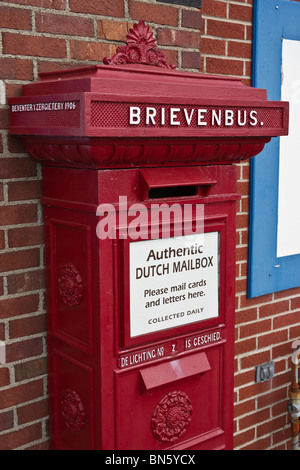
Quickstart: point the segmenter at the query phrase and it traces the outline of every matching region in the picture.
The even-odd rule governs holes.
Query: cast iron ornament
[[[156,439],[162,442],[175,442],[185,433],[191,421],[192,415],[192,406],[186,393],[179,391],[174,391],[164,396],[157,405],[153,413],[151,424],[153,434]]]
[[[58,276],[58,290],[62,298],[64,303],[70,306],[75,306],[79,305],[82,299],[83,291],[83,285],[81,276],[79,272],[75,266],[71,264],[67,264],[60,269]]]
[[[112,58],[106,57],[103,59],[103,63],[107,65],[138,64],[150,65],[170,69],[174,69],[176,65],[169,65],[166,61],[163,52],[157,49],[156,41],[150,28],[145,24],[143,20],[140,20],[139,23],[136,23],[127,36],[126,42],[127,46],[119,46],[116,51],[116,53]]]
[[[81,430],[85,423],[85,413],[83,405],[81,400],[79,396],[76,391],[72,389],[65,390],[65,392],[61,401],[61,409],[62,415],[65,420],[66,425],[71,431],[75,432]]]

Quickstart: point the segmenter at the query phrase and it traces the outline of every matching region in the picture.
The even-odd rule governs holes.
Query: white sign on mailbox
[[[209,232],[179,237],[140,241],[130,243],[130,335],[133,337],[217,317],[219,313],[219,232]]]

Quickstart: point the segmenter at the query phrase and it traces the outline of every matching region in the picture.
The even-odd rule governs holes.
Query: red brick
[[[0,129],[7,129],[9,124],[9,112],[8,108],[0,108]]]
[[[129,31],[133,27],[133,23],[130,23],[121,21],[103,20],[98,20],[98,37],[102,39],[117,41],[124,42]]]
[[[62,58],[67,56],[66,40],[57,38],[52,38],[41,36],[36,36],[21,34],[7,33],[3,33],[3,52],[6,54],[11,54],[27,56]]]
[[[90,61],[95,61],[100,62],[105,57],[114,55],[115,51],[116,51],[115,46],[111,45],[112,44],[101,43],[94,41],[88,41],[72,40],[70,43],[71,55],[72,59],[76,59]]]
[[[218,74],[243,76],[243,61],[223,58],[219,58],[207,57],[206,61],[206,65],[207,73]]]
[[[18,423],[22,425],[31,421],[33,421],[32,420],[33,415],[35,419],[40,419],[46,417],[49,411],[48,406],[48,400],[41,400],[24,406],[17,409],[18,421]]]
[[[0,448],[3,450],[14,450],[28,443],[39,440],[42,436],[42,432],[41,423],[37,423],[30,426],[25,427],[13,432],[4,434],[0,438]]]
[[[44,239],[44,230],[43,226],[34,226],[32,227],[25,227],[10,229],[8,231],[8,244],[10,248],[15,247],[21,247],[39,245],[43,243]],[[0,233],[0,242],[1,240],[1,231]],[[0,246],[1,248],[1,241]]]
[[[14,419],[13,412],[12,410],[10,411],[0,413],[0,433],[7,430],[12,428],[14,425]]]
[[[234,447],[239,447],[243,445],[245,443],[251,441],[255,438],[255,429],[253,428],[244,432],[240,432],[236,435],[234,437]]]
[[[235,320],[235,324],[237,325],[241,323],[245,323],[247,321],[254,321],[258,318],[257,313],[257,307],[252,307],[254,308],[249,308],[246,310],[238,310],[236,311]]]
[[[17,181],[15,182],[8,182],[8,200],[11,201],[27,200],[36,199],[40,198],[42,193],[42,181]]]
[[[113,0],[115,1],[107,0],[96,1],[94,0],[70,0],[69,3],[71,11],[90,14],[107,16],[116,17],[124,17],[124,4],[123,0]]]
[[[238,293],[242,292],[246,292],[247,290],[247,280],[245,277],[244,279],[240,279],[236,280],[236,292]]]
[[[243,446],[241,449],[242,450],[257,450],[255,451],[263,450],[267,450],[271,444],[271,436],[268,436],[262,439],[255,439],[255,442],[252,443],[248,445]]]
[[[0,161],[0,179],[23,178],[36,176],[37,171],[36,162],[32,158],[26,157],[20,158],[2,158]]]
[[[21,363],[15,365],[15,373],[16,381],[18,382],[34,378],[43,375],[47,374],[47,357],[35,359],[34,360],[28,361]]]
[[[276,299],[276,300],[280,298],[288,297],[289,298],[298,295],[300,295],[300,289],[298,286],[297,288],[293,288],[282,291],[281,291],[274,293],[274,299]]]
[[[263,394],[257,397],[257,403],[259,408],[271,406],[273,404],[282,400],[287,399],[287,388],[285,387],[283,388],[269,391],[269,393],[265,394]]]
[[[185,10],[182,10],[182,26],[184,27],[196,29],[201,29],[202,23],[202,16],[201,11],[187,10],[183,9]]]
[[[300,297],[296,297],[298,298],[292,298],[291,301],[291,310],[298,309],[300,309]]]
[[[41,333],[46,330],[46,319],[44,314],[39,315],[34,315],[28,321],[28,317],[24,318],[20,318],[15,320],[11,320],[9,323],[9,334],[10,338],[16,338],[34,335]]]
[[[182,51],[182,67],[188,69],[200,69],[200,53],[191,51]]]
[[[289,331],[290,337],[290,339],[296,339],[300,337],[300,324],[297,325],[293,327],[290,327]]]
[[[241,358],[241,365],[242,369],[253,367],[257,365],[262,364],[269,361],[270,359],[270,351],[261,351],[263,352],[253,353],[249,356]]]
[[[243,354],[247,352],[252,351],[256,349],[256,338],[251,338],[244,340],[235,342],[235,353],[236,355]]]
[[[289,340],[288,342],[281,344],[277,345],[273,345],[272,350],[272,359],[275,360],[284,356],[291,355],[293,351],[292,347],[291,346],[292,344]]]
[[[232,23],[225,21],[211,19],[207,19],[207,35],[226,38],[240,39],[244,39],[244,34],[245,28],[243,24]]]
[[[0,295],[1,297],[4,293],[4,286],[3,277],[0,277]]]
[[[5,325],[4,323],[0,323],[0,340],[4,341],[5,339]]]
[[[23,144],[18,136],[11,135],[7,135],[7,146],[10,153],[18,154],[24,154],[25,152]]]
[[[251,22],[252,20],[252,5],[244,5],[230,4],[229,7],[229,18],[242,21]]]
[[[44,13],[36,14],[36,32],[47,32],[53,34],[71,35],[82,36],[94,36],[94,25],[92,19],[77,16],[73,16],[57,14]]]
[[[249,427],[254,426],[259,423],[266,420],[270,419],[270,412],[269,407],[265,409],[256,411],[244,417],[239,419],[239,424],[240,430],[242,430]]]
[[[7,349],[7,357],[6,355],[7,362],[12,362],[24,360],[24,359],[42,354],[43,350],[43,343],[41,338],[32,338],[34,339],[25,340],[13,343],[12,344],[8,344]]]
[[[280,371],[277,366],[277,362],[276,361],[275,368],[275,375],[273,379],[272,380],[273,388],[281,387],[287,384],[288,383],[290,383],[291,375],[291,370],[286,371],[288,372],[283,373],[279,373]]]
[[[181,31],[173,29],[166,29],[158,28],[157,33],[157,40],[158,44],[165,45],[169,45],[182,47],[186,47],[198,49],[200,48],[201,34],[199,33],[187,31]]]
[[[13,0],[8,2],[8,3],[19,4],[29,6],[34,6],[38,7],[54,9],[61,10],[65,9],[65,0]]]
[[[287,300],[281,300],[283,301],[273,302],[267,305],[263,305],[259,307],[259,317],[261,318],[266,317],[272,315],[274,315],[288,311],[289,311],[289,301]],[[279,322],[282,320],[278,319],[274,319],[275,322]],[[275,328],[275,323],[274,326]]]
[[[12,252],[4,253],[0,254],[0,264],[2,272],[12,271],[19,269],[38,267],[40,263],[40,250],[37,248],[31,250],[11,251]]]
[[[8,293],[11,294],[21,293],[35,290],[39,290],[45,287],[45,279],[43,270],[36,270],[34,271],[29,271],[25,273],[16,274],[12,274],[7,277],[8,289]]]
[[[240,336],[241,338],[245,338],[259,334],[263,332],[270,331],[270,330],[272,326],[271,319],[267,319],[269,320],[258,321],[251,323],[246,324],[242,326],[240,326]]]
[[[262,348],[270,346],[274,344],[286,341],[288,338],[288,331],[286,330],[282,330],[278,331],[275,331],[268,334],[264,334],[259,335],[258,340],[258,348]]]
[[[36,450],[40,451],[45,450],[51,450],[50,447],[50,443],[47,439],[47,441],[43,442],[33,445],[28,446],[27,445],[26,450]]]
[[[0,6],[1,28],[4,28],[20,30],[31,30],[31,11],[19,8],[13,8]]]
[[[210,38],[202,37],[201,42],[201,54],[220,55],[225,55],[226,48],[226,44],[225,40],[221,39],[214,39]]]
[[[7,393],[7,390],[0,391],[0,402],[3,409],[12,407],[13,406],[18,405],[25,402],[30,401],[43,396],[43,379],[38,380],[29,382],[25,384],[18,385],[9,389],[9,393]],[[0,448],[3,449],[3,448],[0,443]]]
[[[6,386],[10,384],[10,378],[9,369],[6,367],[2,366],[0,369],[0,387],[2,387]]]
[[[294,326],[298,326],[299,322],[299,311],[295,311],[297,312],[293,312],[282,315],[278,315],[280,316],[274,318],[273,321],[274,329]]]
[[[227,7],[226,3],[214,0],[203,0],[202,3],[202,14],[204,15],[218,17],[223,17],[225,18],[227,14]]]
[[[152,22],[159,24],[163,24],[173,26],[177,26],[178,22],[178,9],[173,7],[167,6],[163,6],[155,4],[150,4],[129,0],[129,11],[131,18],[137,20],[144,19],[145,21]]]
[[[256,298],[247,298],[247,296],[246,295],[242,295],[240,296],[241,302],[240,308],[248,308],[251,306],[257,305],[258,301],[258,299]],[[259,303],[264,304],[262,303],[272,302],[272,294],[265,294],[267,295],[260,296],[259,299]]]
[[[163,52],[166,62],[169,64],[175,65],[176,68],[178,65],[178,51],[170,49],[159,49]]]
[[[9,225],[19,224],[24,223],[31,223],[37,221],[37,206],[34,204],[19,204],[21,205],[3,206],[1,207],[0,216],[0,226]]]
[[[248,248],[243,246],[244,247],[237,247],[236,252],[236,260],[238,261],[247,260],[248,252]]]
[[[27,295],[14,298],[7,298],[0,301],[0,319],[5,319],[11,317],[32,313],[37,311],[39,306],[39,294],[30,294],[32,295]]]
[[[250,399],[241,403],[236,403],[234,407],[234,415],[236,418],[247,413],[249,413],[255,410],[256,405],[256,401],[254,397]]]
[[[252,55],[252,45],[251,43],[232,41],[228,41],[228,56],[233,57],[246,58],[251,59]]]
[[[32,60],[21,59],[17,58],[3,57],[0,60],[0,79],[21,80],[33,80],[33,65]]]

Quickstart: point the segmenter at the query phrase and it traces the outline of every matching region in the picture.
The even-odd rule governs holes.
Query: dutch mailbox
[[[49,375],[51,449],[147,449],[151,450],[232,449],[233,422],[234,324],[235,292],[235,226],[237,193],[236,188],[236,163],[258,154],[271,137],[287,134],[288,103],[267,101],[266,91],[245,86],[237,79],[177,71],[167,64],[161,52],[157,51],[152,34],[141,21],[127,36],[127,45],[118,49],[117,54],[102,65],[42,74],[37,82],[24,86],[22,97],[10,99],[10,132],[20,135],[28,154],[42,163],[46,253]]]

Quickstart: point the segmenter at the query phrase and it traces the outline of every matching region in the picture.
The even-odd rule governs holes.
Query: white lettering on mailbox
[[[76,110],[76,102],[72,101],[68,101],[64,102],[48,102],[34,103],[30,103],[16,104],[11,106],[12,113],[30,112],[41,111],[53,111]]]
[[[257,110],[248,108],[244,109],[214,108],[210,109],[197,107],[193,108],[162,106],[129,106],[129,124],[135,126],[135,125],[154,126],[163,126],[168,125],[173,126],[194,126],[224,127],[228,128],[233,127],[253,127],[258,125],[258,114]],[[260,126],[265,125],[261,121]]]

